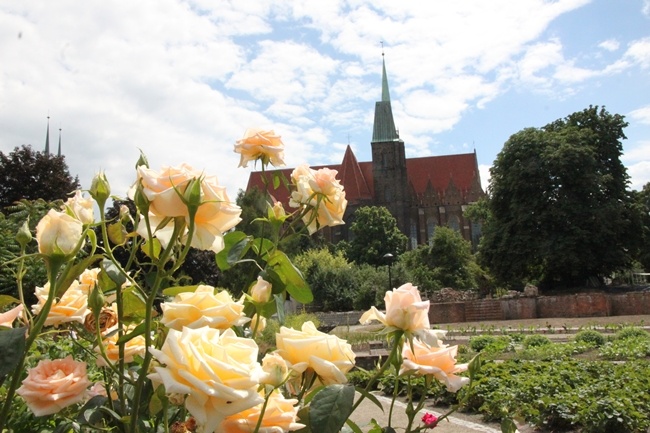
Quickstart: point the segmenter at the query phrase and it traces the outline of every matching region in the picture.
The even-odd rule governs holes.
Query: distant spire
[[[48,115],[47,120],[47,128],[45,144],[45,154],[48,155],[49,155],[50,151],[49,138],[50,135],[49,130],[49,121],[50,117]]]
[[[59,129],[59,134],[58,147],[58,151],[57,156],[60,157],[61,157],[61,133],[62,129],[60,127]]]

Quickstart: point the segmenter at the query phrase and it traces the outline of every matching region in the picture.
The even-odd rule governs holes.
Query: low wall
[[[627,315],[641,315],[650,313],[650,292],[630,292],[621,294],[601,293],[593,293],[551,296],[527,297],[517,298],[432,304],[429,315],[430,323],[434,324],[445,323],[455,323],[469,321],[514,320],[545,318],[597,317]]]

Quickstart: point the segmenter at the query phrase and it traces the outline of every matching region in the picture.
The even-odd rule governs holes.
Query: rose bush
[[[88,198],[76,190],[60,211],[51,210],[35,227],[39,253],[47,266],[48,280],[35,289],[37,304],[26,306],[20,271],[31,235],[27,228],[17,235],[22,253],[16,261],[20,299],[9,301],[20,304],[0,316],[0,347],[7,365],[0,365],[0,394],[5,397],[0,410],[0,431],[12,431],[14,396],[18,395],[36,416],[52,416],[58,432],[107,431],[168,433],[170,426],[180,431],[277,433],[299,430],[316,433],[333,432],[347,423],[358,430],[348,418],[369,392],[373,381],[389,368],[404,374],[420,374],[443,381],[454,391],[467,381],[455,375],[465,368],[455,364],[455,350],[441,343],[442,334],[429,330],[428,301],[422,301],[416,287],[407,284],[386,294],[386,314],[373,307],[362,321],[378,320],[386,325],[385,333],[391,341],[391,353],[364,391],[347,384],[346,374],[354,367],[356,355],[347,341],[320,331],[309,321],[300,330],[281,326],[274,347],[261,354],[257,341],[272,315],[283,321],[285,301],[289,298],[306,304],[314,298],[309,286],[280,246],[285,238],[340,224],[348,202],[334,170],[298,167],[287,182],[294,211],[289,214],[280,203],[269,201],[267,214],[256,219],[269,237],[257,238],[234,229],[240,219],[241,209],[233,203],[215,177],[184,164],[152,171],[143,155],[137,163],[135,181],[128,192],[136,211],[122,205],[117,216],[108,219],[104,210],[111,193],[108,180],[102,172],[93,179]],[[247,281],[245,295],[236,301],[227,291],[201,284],[182,286],[179,272],[191,248],[214,251],[219,268],[224,272],[242,262],[254,261],[258,272]],[[284,146],[272,131],[250,130],[235,146],[244,167],[250,161],[261,161],[262,167],[281,164]],[[33,364],[47,340],[53,359]],[[73,349],[75,357],[61,355],[60,342]],[[93,209],[99,209],[99,221],[94,221]]]

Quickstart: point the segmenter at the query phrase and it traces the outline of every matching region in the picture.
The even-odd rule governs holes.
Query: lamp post
[[[392,281],[391,268],[394,258],[394,256],[390,253],[388,253],[383,256],[383,259],[387,262],[388,268],[388,284],[389,282],[388,291],[392,290]]]

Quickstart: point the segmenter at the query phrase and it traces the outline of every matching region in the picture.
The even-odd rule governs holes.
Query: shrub
[[[528,348],[545,346],[552,344],[551,340],[547,337],[543,335],[536,334],[530,335],[526,337],[523,341],[523,346],[528,349]]]
[[[595,330],[584,330],[577,333],[575,337],[575,343],[583,343],[591,345],[595,347],[599,347],[605,344],[606,339],[601,333]]]
[[[616,333],[615,338],[619,340],[623,339],[634,338],[650,338],[650,333],[641,328],[635,327],[625,327]]]
[[[496,339],[496,337],[491,335],[481,335],[479,336],[471,337],[469,342],[469,346],[472,350],[476,352],[480,352],[484,350],[487,346],[493,343]]]

